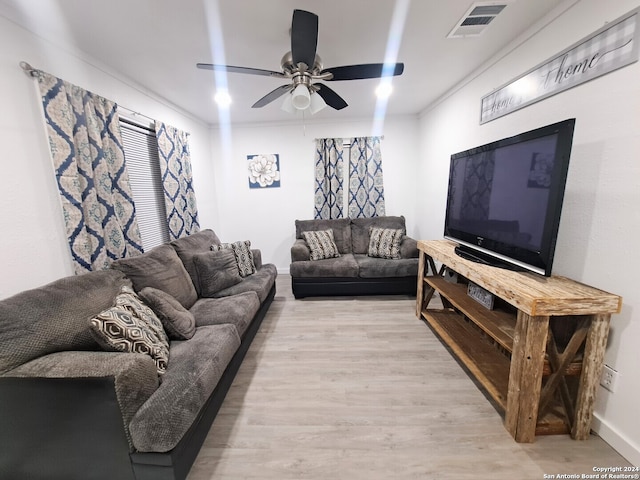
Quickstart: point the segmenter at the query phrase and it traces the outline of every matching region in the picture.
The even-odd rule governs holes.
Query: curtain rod
[[[38,70],[34,68],[28,63],[24,61],[20,61],[22,62],[19,62],[19,65],[27,75],[34,77],[36,72],[38,71]]]
[[[360,137],[338,137],[335,139],[340,139],[344,141],[348,141],[354,138],[362,138]],[[377,137],[381,140],[384,140],[384,135],[378,135],[376,136],[370,136],[365,138]],[[326,138],[317,138],[313,140],[314,142],[317,140],[323,140]]]
[[[126,107],[120,104],[118,104],[118,109],[121,109],[126,111],[121,113],[124,113],[130,115],[136,119],[138,118],[136,117],[142,117],[148,120],[153,124],[155,125],[156,120],[155,119]]]
[[[155,119],[136,111],[126,107],[118,103],[118,109],[126,110],[125,114],[131,115],[135,119],[138,117],[142,117],[148,120],[155,125],[156,120]],[[28,62],[24,61],[20,61],[19,65],[26,74],[34,78],[39,70],[31,66]]]
[[[337,137],[334,139],[350,140],[353,138],[362,138],[364,137],[351,136],[353,137]],[[384,139],[384,135],[376,135],[372,136],[365,136],[364,138],[371,138],[376,137],[382,139]],[[317,138],[313,140],[323,140],[327,138],[325,138]]]

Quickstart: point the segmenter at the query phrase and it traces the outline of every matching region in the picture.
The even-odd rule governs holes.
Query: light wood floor
[[[593,467],[631,465],[596,435],[581,443],[566,436],[537,437],[534,444],[516,444],[504,428],[500,415],[424,323],[415,317],[415,298],[396,296],[293,299],[289,275],[279,275],[276,297],[243,363],[187,480],[232,479],[316,479],[320,480],[397,479],[542,479],[546,475],[593,473]]]

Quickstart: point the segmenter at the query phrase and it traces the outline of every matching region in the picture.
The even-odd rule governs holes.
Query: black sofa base
[[[246,331],[239,348],[234,355],[213,392],[194,423],[181,440],[172,451],[164,453],[151,453],[135,452],[130,454],[132,464],[135,475],[135,480],[184,480],[188,474],[217,414],[251,344],[263,321],[276,293],[275,283],[268,295]]]
[[[372,278],[362,278],[356,277],[352,278],[320,277],[292,277],[292,291],[296,299],[313,296],[349,296],[372,295],[408,295],[415,296],[417,291],[417,275],[404,277]]]
[[[122,425],[122,420],[113,377],[85,378],[37,378],[1,377],[0,382],[0,480],[105,480],[109,479],[134,480],[132,468],[129,457],[129,446]]]

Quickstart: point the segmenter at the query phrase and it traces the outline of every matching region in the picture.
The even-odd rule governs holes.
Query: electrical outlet
[[[615,392],[615,389],[618,376],[618,372],[609,366],[605,364],[603,368],[602,376],[600,381],[600,385],[611,392]]]

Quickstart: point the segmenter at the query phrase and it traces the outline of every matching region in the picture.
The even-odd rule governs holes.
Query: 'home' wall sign
[[[640,22],[640,7],[612,22],[553,57],[485,96],[481,100],[480,125],[587,81],[632,63],[638,60],[638,43],[636,36]]]

